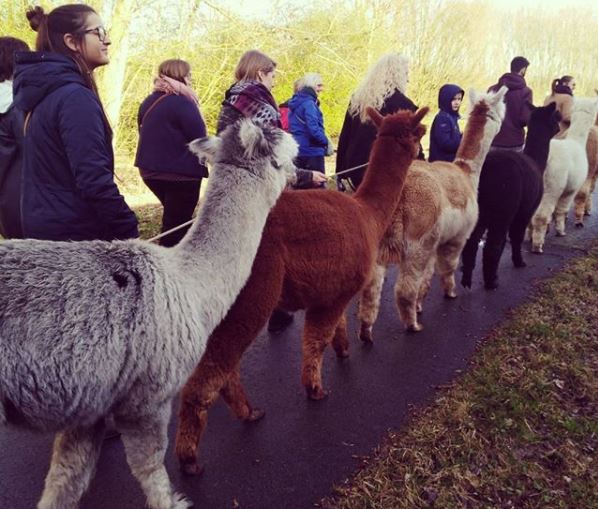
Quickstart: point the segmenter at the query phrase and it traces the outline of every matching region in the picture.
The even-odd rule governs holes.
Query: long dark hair
[[[551,86],[552,94],[559,93],[559,87],[568,87],[570,91],[569,83],[574,79],[574,77],[569,75],[565,75],[560,78],[554,79],[551,84]]]
[[[18,51],[30,51],[27,43],[19,39],[12,37],[4,36],[0,38],[0,83],[6,80],[10,80],[13,78],[14,70],[14,53]]]
[[[54,9],[47,15],[39,5],[27,10],[26,16],[32,29],[37,32],[36,45],[36,51],[45,51],[57,53],[72,58],[78,66],[86,85],[99,97],[97,86],[92,71],[81,54],[71,50],[64,42],[64,34],[71,34],[78,43],[84,40],[84,30],[88,15],[97,13],[92,7],[82,4],[67,4]]]

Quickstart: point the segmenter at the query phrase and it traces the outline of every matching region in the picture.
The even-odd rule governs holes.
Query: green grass
[[[595,246],[589,256],[575,260],[553,279],[541,285],[531,301],[514,312],[508,322],[493,332],[475,354],[468,372],[440,393],[432,406],[414,412],[403,431],[390,433],[386,440],[353,478],[335,489],[335,495],[322,501],[320,507],[341,509],[460,508],[598,508],[598,468],[595,460],[598,447],[598,250]]]

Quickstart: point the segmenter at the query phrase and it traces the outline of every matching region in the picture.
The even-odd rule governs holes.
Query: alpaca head
[[[419,154],[419,143],[426,131],[426,127],[420,123],[423,118],[429,111],[429,107],[424,107],[414,112],[403,110],[391,115],[383,116],[374,108],[368,107],[367,113],[373,124],[376,128],[378,137],[392,137],[408,151],[414,159]]]
[[[560,113],[556,108],[556,103],[553,102],[546,106],[542,107],[535,107],[531,102],[526,102],[526,106],[531,112],[528,124],[527,139],[538,139],[548,140],[558,133],[560,129],[559,122],[563,119]]]
[[[586,125],[590,126],[595,124],[598,111],[598,99],[592,98],[574,98],[571,116],[571,125],[575,124],[580,125],[585,129]]]
[[[197,155],[200,160],[219,165],[223,165],[248,172],[257,177],[269,181],[273,179],[281,182],[283,187],[295,178],[295,168],[293,161],[297,154],[297,144],[291,135],[276,127],[266,126],[249,119],[241,119],[224,130],[220,136],[211,136],[194,140],[188,146],[190,151]]]
[[[478,93],[473,89],[469,89],[470,115],[469,113],[468,127],[471,129],[479,130],[480,136],[487,140],[492,140],[500,130],[506,111],[506,106],[504,102],[504,97],[508,90],[507,86],[503,86],[496,92]]]

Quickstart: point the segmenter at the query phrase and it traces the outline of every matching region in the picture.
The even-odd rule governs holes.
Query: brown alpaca
[[[409,331],[420,331],[423,327],[418,322],[417,313],[421,312],[423,300],[429,289],[435,266],[440,276],[446,298],[456,298],[454,275],[461,252],[478,219],[477,190],[481,168],[493,139],[500,129],[505,110],[503,98],[508,88],[503,87],[496,93],[478,95],[470,91],[470,103],[473,107],[454,163],[414,161],[407,177],[402,197],[396,208],[392,222],[381,243],[379,257],[374,277],[362,292],[358,312],[361,323],[360,338],[367,342],[372,342],[372,328],[378,315],[381,291],[387,265],[396,262],[399,266],[399,274],[395,287],[396,300],[401,320]]]
[[[408,168],[419,149],[419,142],[425,131],[420,121],[429,109],[423,108],[416,113],[402,112],[382,118],[374,109],[367,111],[378,131],[364,180],[357,193],[352,196],[330,190],[308,190],[300,192],[285,192],[270,213],[250,278],[227,315],[209,338],[205,354],[183,390],[176,441],[176,453],[184,473],[197,474],[200,470],[197,461],[197,452],[201,435],[206,426],[208,409],[214,404],[220,393],[238,418],[247,421],[259,419],[264,415],[263,411],[251,407],[240,380],[239,365],[243,353],[256,337],[277,305],[287,310],[306,309],[303,339],[302,382],[310,398],[318,400],[326,396],[321,379],[321,367],[325,348],[331,341],[339,358],[348,356],[348,344],[344,311],[351,299],[370,278],[379,243],[400,197]]]
[[[588,175],[584,183],[574,198],[575,208],[575,227],[583,227],[583,216],[590,215],[592,207],[592,194],[596,186],[596,182],[598,178],[598,117],[595,125],[591,128],[588,137],[586,147],[588,162]]]

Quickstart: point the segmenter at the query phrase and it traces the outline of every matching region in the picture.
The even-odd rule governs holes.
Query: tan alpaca
[[[595,189],[598,176],[598,117],[595,124],[590,130],[586,146],[588,162],[588,174],[584,183],[574,198],[575,208],[575,223],[576,227],[583,227],[583,219],[584,215],[590,215],[592,206],[592,194]]]
[[[402,197],[395,211],[391,225],[387,230],[381,244],[374,278],[362,292],[358,312],[361,323],[360,338],[364,341],[372,341],[372,327],[378,315],[381,289],[387,265],[397,262],[399,266],[399,274],[395,287],[395,294],[400,317],[408,331],[419,331],[423,328],[418,322],[416,314],[422,310],[422,302],[429,289],[435,266],[440,276],[445,297],[456,298],[454,275],[462,249],[478,219],[477,190],[481,168],[492,141],[499,130],[505,113],[503,98],[508,89],[503,86],[497,93],[477,94],[470,90],[470,102],[473,107],[454,163],[414,161],[408,173]]]

